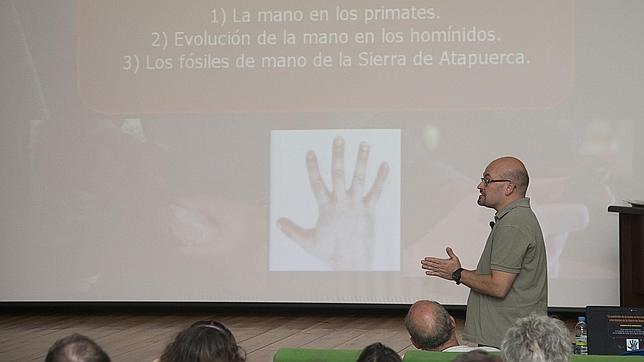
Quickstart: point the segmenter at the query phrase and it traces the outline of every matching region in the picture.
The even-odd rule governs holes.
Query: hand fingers
[[[389,171],[389,165],[384,161],[380,166],[375,180],[373,185],[368,193],[365,197],[365,202],[368,206],[374,208],[379,199],[381,194]]]
[[[366,142],[362,142],[359,146],[356,165],[350,191],[351,196],[358,198],[363,196],[364,189],[366,171],[366,168],[370,149],[368,144]]]
[[[440,264],[433,260],[431,260],[435,258],[426,258],[422,260],[421,261],[421,269],[425,270],[425,274],[427,275],[438,276],[442,276],[444,273],[444,271]]]
[[[447,274],[451,274],[452,270],[450,264],[450,259],[443,259],[432,257],[427,257],[421,260],[421,268],[432,272],[432,275],[440,275],[442,276]]]
[[[329,192],[325,185],[320,173],[316,155],[313,151],[309,151],[306,156],[306,162],[307,170],[312,191],[316,200],[317,200],[318,204],[327,204],[329,201]]]
[[[337,199],[340,200],[344,198],[346,194],[344,175],[344,139],[341,137],[336,137],[333,142],[332,157],[332,187]]]
[[[423,269],[432,268],[436,268],[438,267],[442,264],[442,260],[440,259],[428,257],[422,260],[421,261],[421,265]]]
[[[287,218],[280,218],[276,224],[281,231],[288,237],[292,240],[297,242],[301,245],[307,249],[309,249],[312,247],[313,239],[313,231],[310,229],[306,229],[302,228]]]

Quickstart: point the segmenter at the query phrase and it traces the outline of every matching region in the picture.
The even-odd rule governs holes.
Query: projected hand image
[[[359,145],[356,165],[350,187],[345,187],[344,142],[343,137],[336,137],[333,143],[332,156],[332,191],[327,188],[321,176],[316,153],[310,150],[306,156],[306,165],[310,183],[319,211],[317,222],[314,228],[303,228],[287,218],[281,218],[276,222],[282,232],[309,252],[323,259],[336,270],[369,270],[372,266],[375,244],[375,207],[379,200],[389,171],[389,166],[385,161],[380,165],[375,180],[369,190],[365,195],[366,171],[369,154],[369,145],[364,142]]]

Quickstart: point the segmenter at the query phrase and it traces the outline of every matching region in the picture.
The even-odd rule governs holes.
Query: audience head
[[[461,354],[452,360],[454,362],[503,362],[501,357],[491,354],[483,350],[478,349],[465,353]]]
[[[356,362],[398,362],[402,361],[400,356],[396,352],[390,348],[380,343],[373,343],[363,349]]]
[[[561,362],[568,361],[572,353],[571,345],[572,341],[570,333],[564,323],[560,320],[543,315],[532,314],[527,317],[518,319],[514,324],[506,333],[501,345],[501,350],[507,362]]]
[[[233,335],[229,329],[221,323],[214,321],[200,321],[193,324],[179,333],[173,342],[168,345],[161,356],[157,361],[164,362],[243,362],[246,358],[245,351],[237,344]]]
[[[110,362],[110,359],[106,352],[90,338],[79,334],[74,334],[57,340],[49,349],[44,362]]]
[[[440,351],[448,347],[455,346],[459,344],[455,334],[456,323],[453,317],[447,312],[443,306],[436,302],[426,300],[422,300],[413,304],[409,310],[405,318],[405,325],[410,335],[412,342],[416,348],[431,351]]]

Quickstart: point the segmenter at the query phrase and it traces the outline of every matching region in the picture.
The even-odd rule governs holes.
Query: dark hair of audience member
[[[461,354],[452,360],[452,362],[501,362],[503,361],[501,357],[489,353],[483,350],[477,349],[478,350],[473,350],[466,353]]]
[[[173,342],[167,345],[163,353],[159,359],[160,362],[242,362],[246,360],[246,353],[237,343],[232,333],[227,327],[220,323],[215,321],[198,321],[182,331],[177,335]]]
[[[373,343],[363,349],[356,362],[400,362],[401,358],[394,350],[380,343]]]
[[[78,334],[74,334],[57,340],[49,349],[44,362],[110,362],[110,358],[107,354],[98,344],[88,337]]]

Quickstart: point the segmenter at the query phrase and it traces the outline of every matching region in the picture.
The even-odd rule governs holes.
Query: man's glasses
[[[487,186],[492,183],[503,182],[513,182],[512,180],[504,179],[497,179],[481,178],[481,182],[483,182],[485,186]]]

